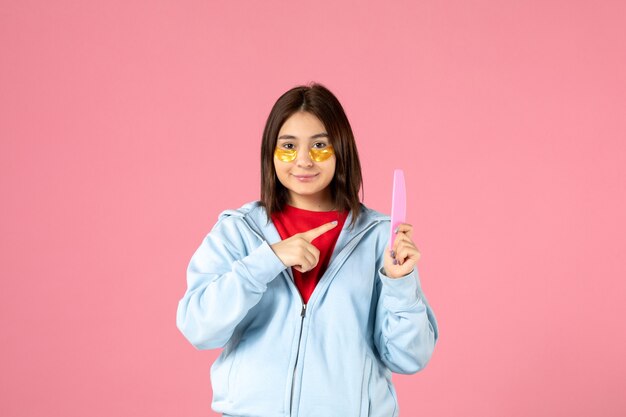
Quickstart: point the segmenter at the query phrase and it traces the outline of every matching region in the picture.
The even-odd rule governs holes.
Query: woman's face
[[[289,203],[294,206],[305,209],[314,210],[329,210],[333,209],[329,186],[334,176],[336,161],[334,154],[324,160],[318,162],[311,159],[309,152],[311,149],[318,150],[330,147],[330,142],[324,125],[316,116],[307,112],[296,112],[285,121],[278,134],[277,146],[278,150],[296,150],[297,154],[293,161],[285,162],[274,156],[274,165],[277,176],[282,185],[287,188],[289,195]]]

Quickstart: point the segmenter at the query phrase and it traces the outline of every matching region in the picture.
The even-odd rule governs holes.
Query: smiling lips
[[[315,179],[319,174],[300,175],[296,175],[292,174],[293,177],[302,182],[309,182]]]

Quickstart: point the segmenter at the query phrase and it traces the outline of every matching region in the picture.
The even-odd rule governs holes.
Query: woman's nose
[[[306,150],[300,150],[297,152],[297,156],[296,161],[297,165],[303,167],[310,167],[313,165],[313,161],[311,159],[308,149],[304,149]]]

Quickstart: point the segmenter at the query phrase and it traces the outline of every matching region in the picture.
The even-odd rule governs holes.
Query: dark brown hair
[[[343,108],[337,98],[325,87],[316,83],[293,88],[282,95],[275,103],[268,117],[263,134],[261,149],[261,204],[266,208],[268,215],[268,221],[271,214],[282,210],[288,199],[288,191],[279,181],[274,168],[274,152],[277,142],[277,137],[281,127],[290,116],[299,111],[307,112],[316,116],[324,125],[329,136],[329,140],[335,151],[336,161],[335,174],[329,186],[337,209],[352,211],[352,225],[360,213],[359,191],[362,186],[362,179],[360,163],[352,129]]]

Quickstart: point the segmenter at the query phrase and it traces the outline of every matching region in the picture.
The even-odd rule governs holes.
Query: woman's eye
[[[316,143],[312,146],[316,149],[322,149],[326,147],[327,145],[328,144],[321,142],[317,142],[319,143]]]
[[[285,149],[291,150],[295,148],[294,144],[290,143],[286,143],[281,146]]]

